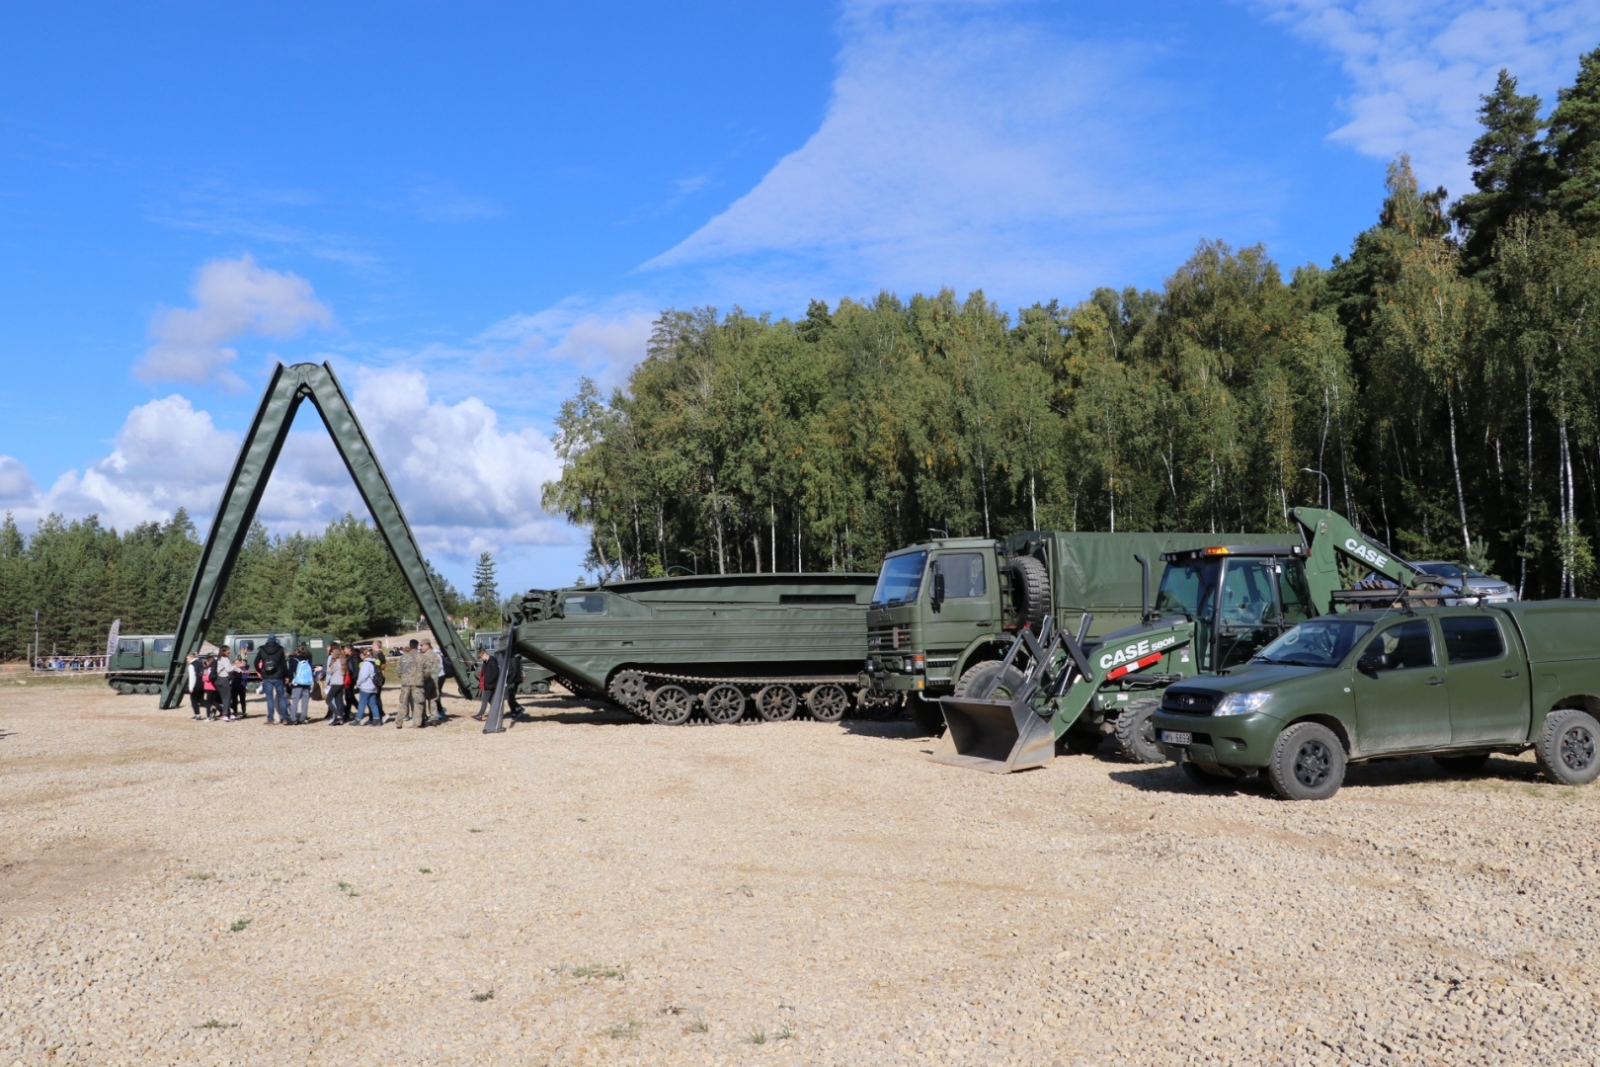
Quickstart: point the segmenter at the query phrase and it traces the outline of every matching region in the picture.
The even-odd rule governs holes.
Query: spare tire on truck
[[[1044,564],[1032,556],[1017,556],[1008,561],[1007,570],[1010,580],[1011,621],[1019,631],[1026,625],[1038,634],[1051,607],[1048,575]]]

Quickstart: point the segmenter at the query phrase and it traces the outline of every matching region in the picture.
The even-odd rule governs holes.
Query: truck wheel
[[[1475,773],[1485,765],[1490,757],[1488,752],[1457,755],[1436,755],[1432,757],[1435,763],[1446,773],[1456,775],[1463,775]]]
[[[1347,761],[1343,746],[1333,731],[1317,723],[1301,722],[1286,729],[1277,738],[1268,768],[1269,778],[1274,788],[1283,798],[1291,800],[1324,800],[1335,794],[1342,784]]]
[[[911,719],[921,733],[934,738],[942,736],[946,729],[946,724],[942,710],[937,700],[913,693],[907,699]]]
[[[810,690],[806,697],[808,708],[814,720],[822,722],[835,723],[842,719],[849,703],[848,695],[841,686],[831,683],[818,686]]]
[[[770,722],[786,721],[793,718],[798,708],[798,697],[792,688],[787,685],[774,684],[763,687],[756,695],[757,710],[763,719]]]
[[[983,700],[1010,701],[1022,688],[1024,681],[1022,673],[1014,667],[997,660],[991,660],[978,663],[965,672],[955,686],[953,696],[960,698]]]
[[[736,723],[743,718],[746,700],[743,692],[732,684],[722,684],[714,687],[704,695],[704,703],[707,716],[713,723],[726,724]]]
[[[1033,556],[1018,556],[1008,563],[1010,578],[1013,619],[1018,629],[1028,624],[1037,635],[1051,609],[1048,573],[1043,564]]]
[[[1167,762],[1167,758],[1156,742],[1151,720],[1160,703],[1157,699],[1145,699],[1131,702],[1120,711],[1114,723],[1114,733],[1120,755],[1133,762],[1147,764]]]
[[[1547,715],[1542,733],[1535,747],[1536,758],[1541,769],[1558,783],[1570,785],[1586,784],[1595,780],[1600,773],[1600,722],[1587,713],[1576,709],[1554,710]]]
[[[655,722],[662,725],[681,725],[689,720],[694,704],[694,697],[685,689],[676,685],[665,685],[655,691],[650,700],[650,718]]]

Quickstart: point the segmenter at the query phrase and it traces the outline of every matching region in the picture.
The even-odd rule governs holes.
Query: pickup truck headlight
[[[1250,714],[1258,710],[1270,700],[1272,696],[1271,692],[1260,691],[1228,694],[1217,704],[1213,712],[1213,716],[1234,716]]]

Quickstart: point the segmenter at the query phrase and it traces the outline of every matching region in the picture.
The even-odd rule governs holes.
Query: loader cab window
[[[1276,595],[1278,569],[1274,560],[1260,557],[1232,557],[1227,561],[1217,606],[1215,670],[1222,670],[1247,662],[1278,636],[1282,629]]]
[[[563,611],[567,615],[596,615],[605,613],[605,596],[597,593],[587,595],[570,595],[564,598],[562,602]]]
[[[958,553],[938,556],[933,565],[945,578],[945,599],[982,597],[986,595],[986,581],[983,555],[977,553]]]
[[[1163,574],[1156,598],[1155,609],[1161,614],[1184,614],[1195,620],[1211,614],[1210,599],[1216,586],[1221,564],[1218,560],[1203,560],[1183,564],[1169,563]]]
[[[928,557],[928,552],[913,552],[887,558],[884,562],[871,602],[872,607],[881,607],[910,602],[916,598],[920,590],[923,571]]]
[[[1278,588],[1283,624],[1287,626],[1296,625],[1316,615],[1302,561],[1297,557],[1278,559],[1279,576]]]

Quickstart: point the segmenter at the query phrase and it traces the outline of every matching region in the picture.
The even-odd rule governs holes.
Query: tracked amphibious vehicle
[[[892,708],[894,700],[866,693],[857,675],[866,652],[866,612],[877,577],[868,573],[711,575],[630,580],[526,593],[509,617],[514,651],[548,670],[576,695],[608,700],[662,725],[680,725],[698,717],[714,723],[735,723],[751,713],[771,722],[805,716],[832,723],[855,711],[876,716]]]

